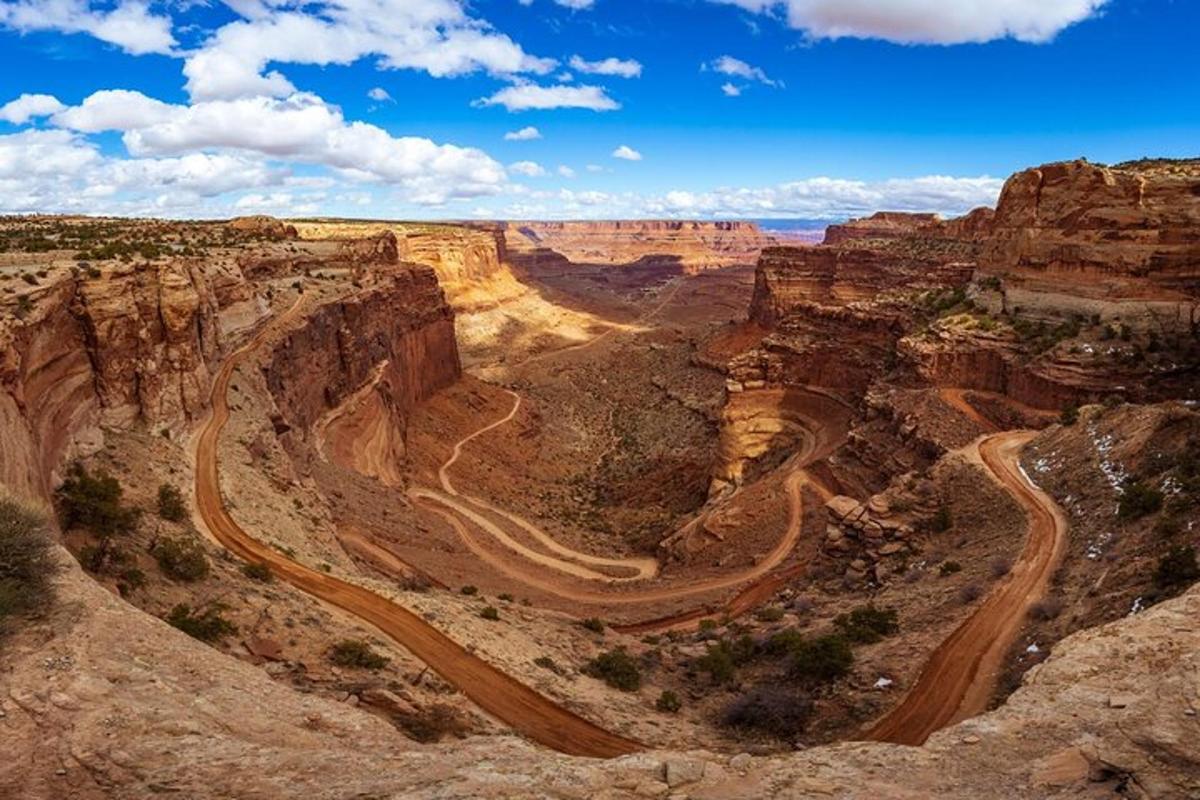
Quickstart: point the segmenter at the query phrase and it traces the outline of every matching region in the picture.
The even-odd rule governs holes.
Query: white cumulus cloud
[[[619,159],[631,161],[640,161],[644,158],[641,153],[626,145],[621,145],[612,152],[612,157]]]
[[[621,105],[607,95],[606,91],[601,87],[585,85],[575,86],[556,85],[548,87],[530,83],[523,83],[507,87],[486,98],[475,101],[476,106],[488,106],[501,105],[511,112],[530,110],[544,110],[566,108],[588,109],[599,112],[617,110]]]
[[[526,141],[537,140],[543,138],[539,129],[533,126],[527,126],[518,130],[505,133],[504,138],[507,141]]]
[[[816,38],[874,38],[908,44],[948,44],[977,43],[1006,38],[1033,43],[1047,42],[1066,27],[1096,15],[1109,0],[709,0],[718,3],[738,6],[749,11],[782,16],[792,28],[802,30]]]
[[[541,165],[536,162],[530,161],[519,161],[509,165],[509,169],[512,173],[528,177],[540,177],[546,175],[546,171]]]
[[[171,52],[177,43],[172,32],[172,23],[169,17],[150,13],[149,3],[138,0],[119,0],[115,3],[84,0],[6,0],[0,7],[0,26],[21,32],[54,31],[65,33],[85,33],[135,55]]]
[[[21,96],[0,107],[0,120],[19,125],[24,124],[31,119],[49,116],[62,110],[66,107],[54,96],[42,94],[22,94]]]
[[[768,77],[764,70],[734,57],[727,55],[723,55],[701,66],[703,70],[711,70],[721,74],[746,80],[759,82],[772,87],[782,87],[782,83]]]
[[[630,59],[624,60],[613,57],[606,58],[598,61],[589,61],[576,54],[569,61],[570,67],[578,72],[589,74],[595,74],[628,78],[640,77],[643,68],[640,62]]]

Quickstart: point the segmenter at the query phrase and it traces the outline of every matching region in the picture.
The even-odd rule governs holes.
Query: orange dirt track
[[[218,446],[221,433],[230,416],[226,393],[235,368],[265,342],[272,328],[298,315],[303,303],[303,296],[272,325],[267,326],[224,362],[214,381],[211,398],[212,412],[200,430],[196,442],[195,501],[199,515],[213,537],[241,559],[266,564],[274,575],[307,593],[344,610],[374,626],[414,654],[483,709],[528,738],[566,754],[597,757],[612,757],[639,751],[644,746],[595,725],[517,681],[466,650],[412,612],[364,588],[301,565],[252,537],[231,517],[223,503],[220,488]]]
[[[985,466],[1026,511],[1030,523],[1024,551],[1004,581],[991,591],[979,608],[935,649],[919,677],[900,702],[865,734],[866,739],[920,746],[935,731],[986,710],[1007,652],[1015,641],[1031,606],[1043,597],[1065,549],[1067,522],[1061,511],[1050,497],[1029,482],[1018,465],[1020,449],[1036,432],[1020,431],[992,435],[981,442],[978,450]]]

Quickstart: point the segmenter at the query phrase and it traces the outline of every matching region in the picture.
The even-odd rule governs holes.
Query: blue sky
[[[1003,178],[1024,166],[1082,155],[1096,161],[1200,154],[1200,65],[1195,56],[1200,7],[1186,0],[479,0],[192,0],[3,0],[0,4],[0,212],[69,211],[184,217],[258,213],[424,218],[617,217],[793,217],[835,219],[884,207],[959,213],[995,199]]]

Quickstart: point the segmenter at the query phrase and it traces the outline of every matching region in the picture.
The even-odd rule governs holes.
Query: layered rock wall
[[[454,332],[454,318],[432,269],[425,267],[402,268],[382,279],[376,286],[323,305],[309,313],[302,325],[290,333],[273,351],[264,369],[268,387],[289,427],[306,432],[323,416],[374,376],[375,370],[384,365],[380,382],[389,386],[389,396],[401,413],[458,379],[461,370]]]
[[[72,452],[96,447],[103,427],[123,429],[140,422],[181,429],[205,412],[212,367],[222,347],[222,311],[237,307],[239,318],[246,314],[244,307],[259,308],[252,295],[231,284],[232,276],[223,269],[208,269],[199,259],[172,259],[139,266],[112,264],[91,274],[61,272],[44,287],[24,295],[20,316],[7,309],[0,319],[0,438],[5,445],[0,465],[0,481],[27,495],[46,496],[53,470]]]
[[[626,220],[622,221],[560,222],[514,222],[506,224],[505,235],[510,249],[518,251],[545,248],[556,251],[575,263],[614,265],[629,264],[649,259],[678,262],[685,272],[692,273],[715,268],[754,264],[763,248],[774,241],[754,223],[723,221]]]
[[[1200,323],[1200,161],[1138,162],[1110,168],[1077,161],[1045,165],[1018,173],[1007,181],[980,256],[980,272],[1003,280],[1005,305],[1029,314],[1099,316],[1147,329],[1187,329]]]

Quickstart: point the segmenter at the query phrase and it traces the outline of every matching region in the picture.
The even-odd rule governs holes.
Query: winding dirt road
[[[230,416],[227,392],[235,368],[263,345],[272,331],[298,315],[304,303],[302,295],[290,309],[264,328],[226,360],[214,380],[211,399],[211,413],[196,437],[195,503],[201,519],[211,535],[234,554],[248,561],[265,564],[274,575],[304,592],[340,608],[369,623],[414,654],[483,709],[530,739],[566,754],[597,757],[611,757],[643,750],[640,744],[595,725],[517,681],[466,650],[412,612],[360,586],[305,567],[251,536],[231,517],[221,498],[218,452],[219,437]]]
[[[1032,484],[1019,465],[1020,449],[1037,433],[1029,430],[990,435],[979,444],[979,456],[992,475],[1023,507],[1030,522],[1024,550],[1006,578],[990,592],[978,609],[939,645],[928,660],[919,677],[898,705],[867,731],[866,739],[918,746],[939,729],[985,711],[996,686],[1006,654],[1019,635],[1030,608],[1043,597],[1065,550],[1068,523],[1062,511],[1048,495]]]

